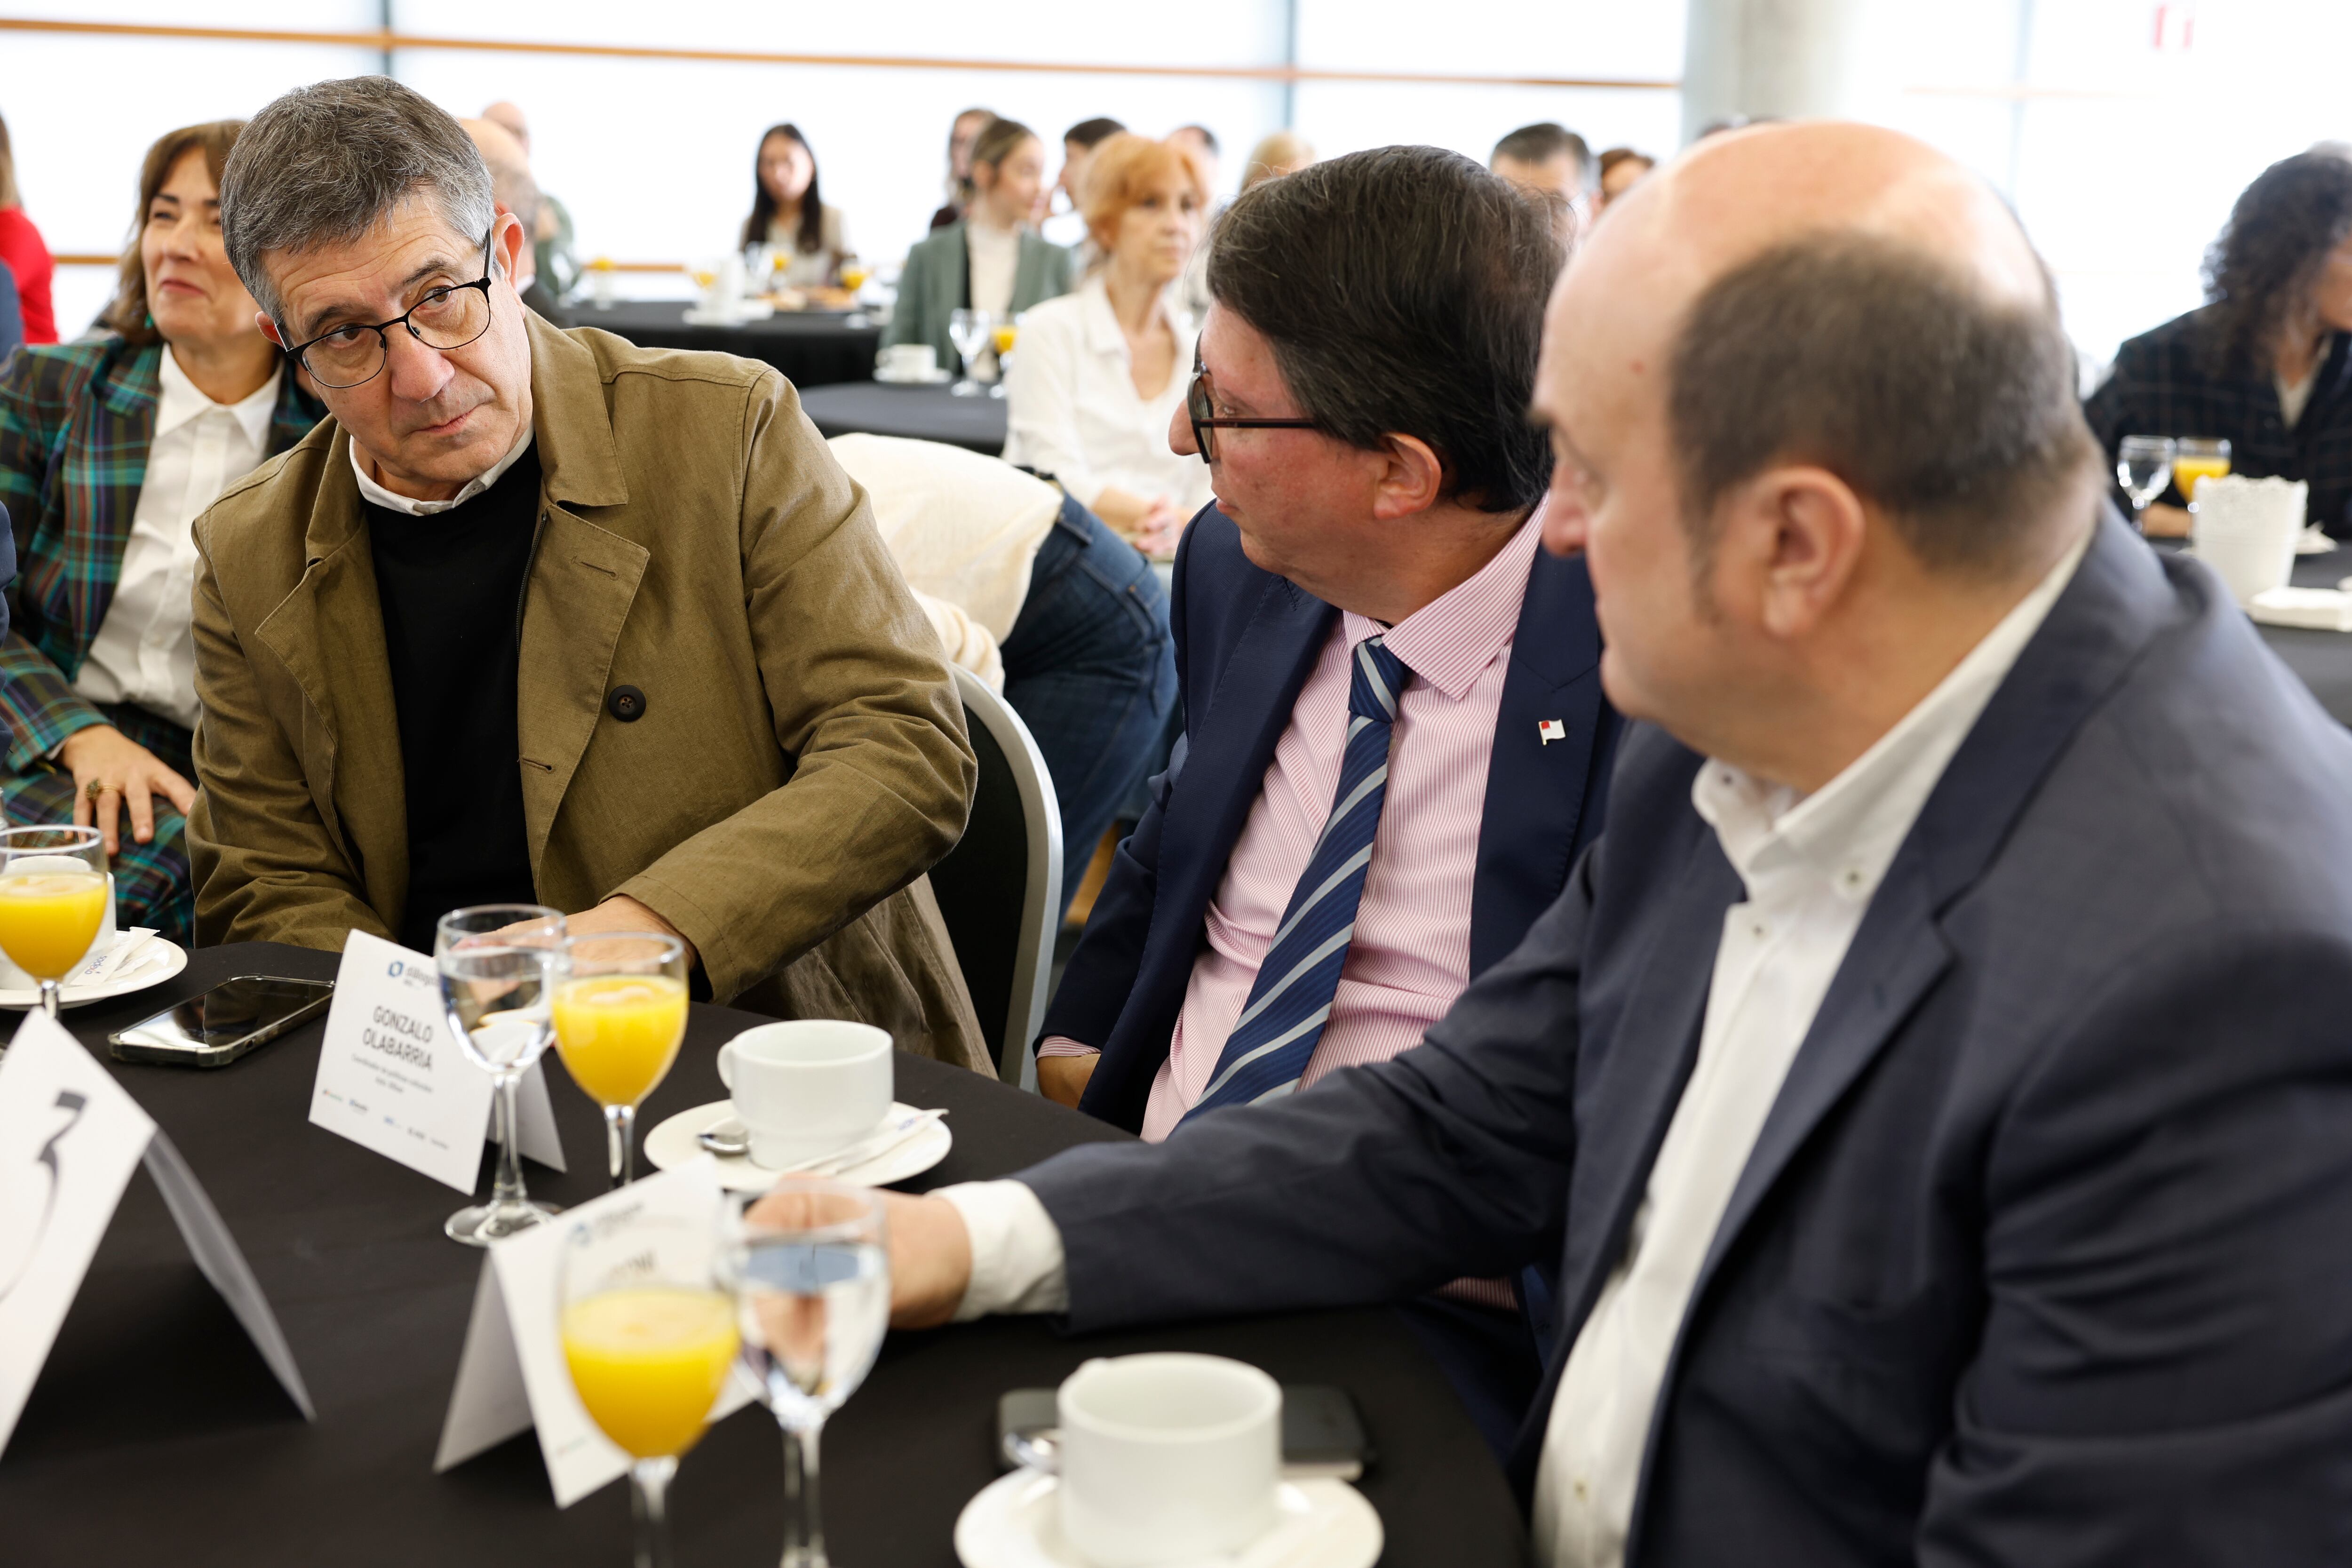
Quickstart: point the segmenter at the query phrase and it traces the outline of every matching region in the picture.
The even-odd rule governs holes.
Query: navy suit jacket
[[[1137,829],[1122,845],[1046,1016],[1043,1034],[1067,1037],[1102,1050],[1081,1109],[1132,1131],[1139,1130],[1151,1085],[1165,1059],[1193,963],[1205,941],[1205,916],[1294,706],[1340,612],[1245,559],[1234,524],[1211,505],[1187,526],[1175,564],[1171,615],[1185,733]],[[1470,973],[1475,977],[1512,950],[1563,887],[1575,857],[1599,829],[1620,721],[1600,691],[1600,639],[1585,564],[1536,552],[1505,680],[1485,800],[1473,891]],[[1541,741],[1538,725],[1551,719],[1565,725],[1565,740]]]
[[[1644,1568],[2321,1563],[2352,1560],[2352,740],[2272,656],[2205,566],[2156,555],[2110,514],[2081,567],[1953,760],[1889,869],[1794,1061],[1710,1246],[1650,1426],[1627,1560]],[[1504,1274],[1558,1245],[1561,1310],[1544,1386],[1520,1435],[1514,1479],[1528,1486],[1564,1355],[1615,1263],[1693,1063],[1725,910],[1744,890],[1688,795],[1699,758],[1654,728],[1633,726],[1622,747],[1608,829],[1520,949],[1474,984],[1421,1048],[1270,1105],[1222,1111],[1162,1146],[1090,1146],[1023,1173],[1062,1230],[1075,1326],[1399,1299],[1454,1277]]]

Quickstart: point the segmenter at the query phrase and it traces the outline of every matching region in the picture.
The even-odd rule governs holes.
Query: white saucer
[[[954,379],[952,373],[943,369],[935,369],[928,373],[906,374],[877,369],[873,379],[880,384],[900,385],[929,385],[943,384]]]
[[[909,1178],[937,1165],[952,1148],[952,1136],[944,1121],[934,1121],[883,1154],[824,1179],[861,1186],[883,1186]],[[698,1134],[734,1116],[731,1101],[720,1100],[668,1117],[646,1134],[643,1147],[646,1161],[657,1169],[667,1170],[709,1153],[698,1142]],[[748,1156],[713,1156],[720,1183],[729,1191],[765,1194],[780,1178],[780,1173],[754,1163]],[[911,1113],[914,1107],[893,1103],[891,1114]]]
[[[59,1004],[62,1008],[76,1007],[142,991],[180,974],[189,963],[187,951],[160,936],[152,937],[129,969],[95,984],[71,980],[60,989]],[[0,989],[0,1009],[25,1010],[38,1005],[38,989]]]
[[[1360,1491],[1343,1480],[1314,1479],[1280,1484],[1278,1490],[1279,1522],[1272,1531],[1239,1552],[1185,1563],[1180,1568],[1371,1568],[1381,1555],[1385,1537],[1378,1513]],[[1054,1498],[1060,1483],[1056,1477],[1024,1468],[1011,1472],[978,1493],[960,1514],[953,1544],[964,1568],[1087,1568],[1087,1563],[1062,1537]]]

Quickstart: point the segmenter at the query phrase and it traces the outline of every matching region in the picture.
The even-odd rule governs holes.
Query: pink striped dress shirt
[[[1386,631],[1385,643],[1412,672],[1396,719],[1387,791],[1356,926],[1329,1018],[1303,1076],[1302,1087],[1341,1067],[1384,1061],[1420,1043],[1424,1030],[1449,1008],[1467,984],[1473,881],[1489,762],[1509,655],[1539,535],[1540,507],[1489,563],[1463,583]],[[1141,1132],[1148,1141],[1163,1140],[1202,1093],[1240,1013],[1334,798],[1342,761],[1353,646],[1384,628],[1359,615],[1342,614],[1301,690],[1206,916],[1207,944],[1194,964],[1166,1061],[1151,1088]],[[1045,1042],[1044,1055],[1076,1054],[1087,1048],[1059,1038]]]

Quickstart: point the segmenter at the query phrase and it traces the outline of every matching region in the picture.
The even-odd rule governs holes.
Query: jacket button
[[[605,706],[612,717],[622,722],[634,722],[643,715],[646,708],[646,699],[641,690],[634,686],[624,685],[614,689],[608,696]]]

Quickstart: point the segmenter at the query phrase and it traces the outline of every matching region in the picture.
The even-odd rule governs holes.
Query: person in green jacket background
[[[971,168],[975,196],[961,220],[940,228],[909,250],[891,321],[883,336],[883,344],[929,343],[943,368],[954,369],[959,361],[948,327],[952,311],[966,307],[992,311],[1002,321],[1072,289],[1076,267],[1071,252],[1043,238],[1033,226],[1045,190],[1045,149],[1034,132],[1019,122],[997,117],[983,128],[974,143]]]

